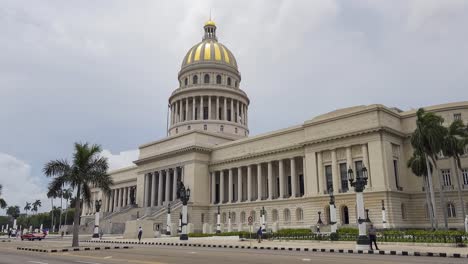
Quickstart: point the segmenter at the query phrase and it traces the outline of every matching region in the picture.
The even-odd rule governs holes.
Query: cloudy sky
[[[0,182],[4,187],[3,195],[9,204],[24,207],[25,202],[41,199],[45,210],[51,207],[45,196],[48,180],[41,172],[44,163],[52,159],[69,157],[75,141],[85,141],[101,144],[114,169],[127,165],[138,156],[138,145],[165,137],[167,98],[177,86],[177,74],[186,51],[202,38],[202,26],[209,16],[210,8],[218,27],[218,37],[236,56],[242,75],[241,87],[251,98],[249,122],[252,135],[298,124],[316,115],[347,106],[377,103],[409,109],[427,105],[468,100],[468,1],[458,0],[380,1],[376,0],[276,1],[272,0],[258,1],[40,1],[0,0]]]

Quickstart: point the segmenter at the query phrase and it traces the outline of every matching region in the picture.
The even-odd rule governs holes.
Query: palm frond
[[[7,204],[5,200],[1,198],[0,199],[0,208],[3,209],[7,207]]]
[[[62,159],[64,160],[57,160],[51,161],[47,163],[46,164],[43,169],[43,173],[47,176],[49,177],[56,176],[61,176],[66,175],[70,173],[71,168],[67,161],[68,160]]]

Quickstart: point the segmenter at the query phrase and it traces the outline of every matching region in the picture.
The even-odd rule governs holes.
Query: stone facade
[[[249,99],[246,93],[240,89],[240,74],[230,51],[220,57],[214,45],[217,41],[215,23],[206,23],[204,40],[189,50],[179,74],[180,87],[169,97],[170,117],[169,137],[139,146],[140,155],[134,166],[110,173],[115,183],[109,196],[103,194],[97,189],[93,189],[93,199],[103,199],[103,223],[120,223],[138,219],[145,220],[146,229],[149,221],[153,221],[153,230],[166,226],[166,206],[172,206],[172,223],[177,223],[181,207],[176,191],[177,181],[181,181],[192,190],[189,205],[189,221],[193,232],[215,229],[217,206],[221,208],[221,221],[225,230],[230,212],[233,230],[248,230],[247,218],[252,215],[256,228],[260,223],[260,210],[265,207],[267,226],[274,229],[291,228],[308,228],[316,224],[321,211],[323,223],[329,223],[329,190],[333,188],[336,202],[338,226],[356,225],[356,205],[355,194],[347,179],[347,169],[351,168],[358,173],[363,166],[369,170],[369,181],[364,193],[365,208],[369,209],[369,217],[377,227],[382,227],[382,202],[386,207],[387,227],[409,228],[430,226],[425,207],[425,196],[422,179],[413,175],[405,164],[413,152],[408,138],[415,128],[415,110],[405,111],[376,104],[340,109],[314,118],[299,125],[264,134],[248,137],[248,111]],[[449,218],[450,227],[459,228],[463,226],[462,206],[468,210],[468,204],[462,205],[457,200],[456,177],[460,177],[464,198],[468,202],[468,158],[465,154],[462,158],[463,172],[453,168],[449,159],[441,157],[438,165],[445,178],[443,183],[449,205],[437,204],[438,216],[442,220],[442,210],[452,210],[456,213]],[[468,102],[459,102],[426,107],[425,109],[443,116],[448,125],[456,117],[468,122]],[[84,207],[83,218],[91,221],[94,208]],[[434,178],[436,194],[441,185],[438,178]],[[209,76],[204,84],[205,75]]]

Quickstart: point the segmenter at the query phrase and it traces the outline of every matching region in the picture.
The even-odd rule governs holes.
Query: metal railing
[[[389,234],[378,234],[377,237],[378,241],[383,242],[395,242],[430,243],[452,243],[457,244],[461,243],[468,244],[468,235],[411,235]],[[261,236],[265,239],[274,240],[305,240],[328,241],[332,240],[345,241],[356,241],[359,235],[351,234],[338,234],[337,237],[332,239],[330,233],[313,233],[305,235],[292,235],[273,233],[265,233]],[[249,238],[249,234],[240,234],[239,237],[242,238]],[[256,237],[256,234],[252,234],[252,237]]]

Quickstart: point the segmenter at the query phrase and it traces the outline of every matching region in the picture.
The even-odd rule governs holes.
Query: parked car
[[[31,241],[35,240],[39,240],[39,241],[45,238],[46,235],[43,233],[26,233],[21,236],[21,240],[25,240],[26,239]]]

